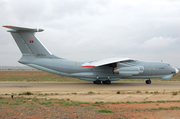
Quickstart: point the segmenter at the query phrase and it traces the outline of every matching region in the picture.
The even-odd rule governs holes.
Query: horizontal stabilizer
[[[14,26],[4,25],[6,26],[2,26],[16,31],[27,31],[38,32],[45,31],[43,29],[35,28],[27,28]]]

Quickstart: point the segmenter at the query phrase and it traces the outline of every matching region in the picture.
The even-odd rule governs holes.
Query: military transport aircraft
[[[154,78],[169,79],[176,75],[179,71],[174,67],[170,66],[170,64],[163,62],[152,62],[142,61],[130,58],[124,58],[120,57],[116,58],[111,58],[99,60],[88,62],[83,62],[67,60],[62,58],[60,58],[52,54],[41,42],[41,41],[36,38],[34,34],[36,32],[40,32],[44,29],[28,28],[12,26],[2,26],[8,28],[9,28],[8,32],[10,32],[22,53],[22,57],[21,58],[18,62],[35,68],[41,70],[59,75],[63,76],[74,77],[80,79],[89,81],[93,81],[94,84],[101,84],[101,82],[105,84],[111,84],[111,81],[116,81],[122,79],[149,79],[147,80],[146,80],[146,84],[151,84],[151,78]]]

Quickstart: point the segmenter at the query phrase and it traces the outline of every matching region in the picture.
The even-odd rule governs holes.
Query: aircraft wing
[[[110,58],[99,60],[88,62],[85,63],[80,66],[83,67],[96,67],[110,64],[114,63],[123,62],[133,61],[133,59],[129,58],[122,58],[116,57],[118,58]]]

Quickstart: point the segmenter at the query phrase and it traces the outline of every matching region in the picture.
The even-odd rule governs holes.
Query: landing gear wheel
[[[149,79],[150,80],[146,80],[146,84],[151,84],[151,80]]]
[[[105,83],[106,85],[106,81],[102,81],[104,85]]]
[[[96,81],[93,81],[94,84],[96,84]]]
[[[109,85],[111,84],[111,81],[110,80],[106,80],[105,83]]]
[[[95,84],[99,84],[97,85],[101,84],[101,81],[100,80],[96,80],[95,83]]]

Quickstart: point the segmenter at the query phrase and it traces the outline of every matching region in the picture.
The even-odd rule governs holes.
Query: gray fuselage
[[[27,59],[26,56],[23,56],[21,60],[19,62],[35,68],[53,73],[64,76],[75,77],[81,79],[90,81],[94,81],[98,79],[102,81],[108,80],[115,81],[121,79],[147,79],[156,78],[169,79],[173,77],[176,73],[177,72],[175,68],[171,66],[167,63],[163,62],[150,62],[135,60],[129,62],[117,63],[121,66],[124,66],[129,67],[139,66],[143,67],[142,72],[138,74],[115,74],[114,71],[114,67],[108,66],[108,65],[96,67],[81,67],[81,65],[86,62],[82,62],[74,61],[63,59],[58,59],[60,58],[55,59],[43,58],[36,58],[33,56],[29,56]]]

